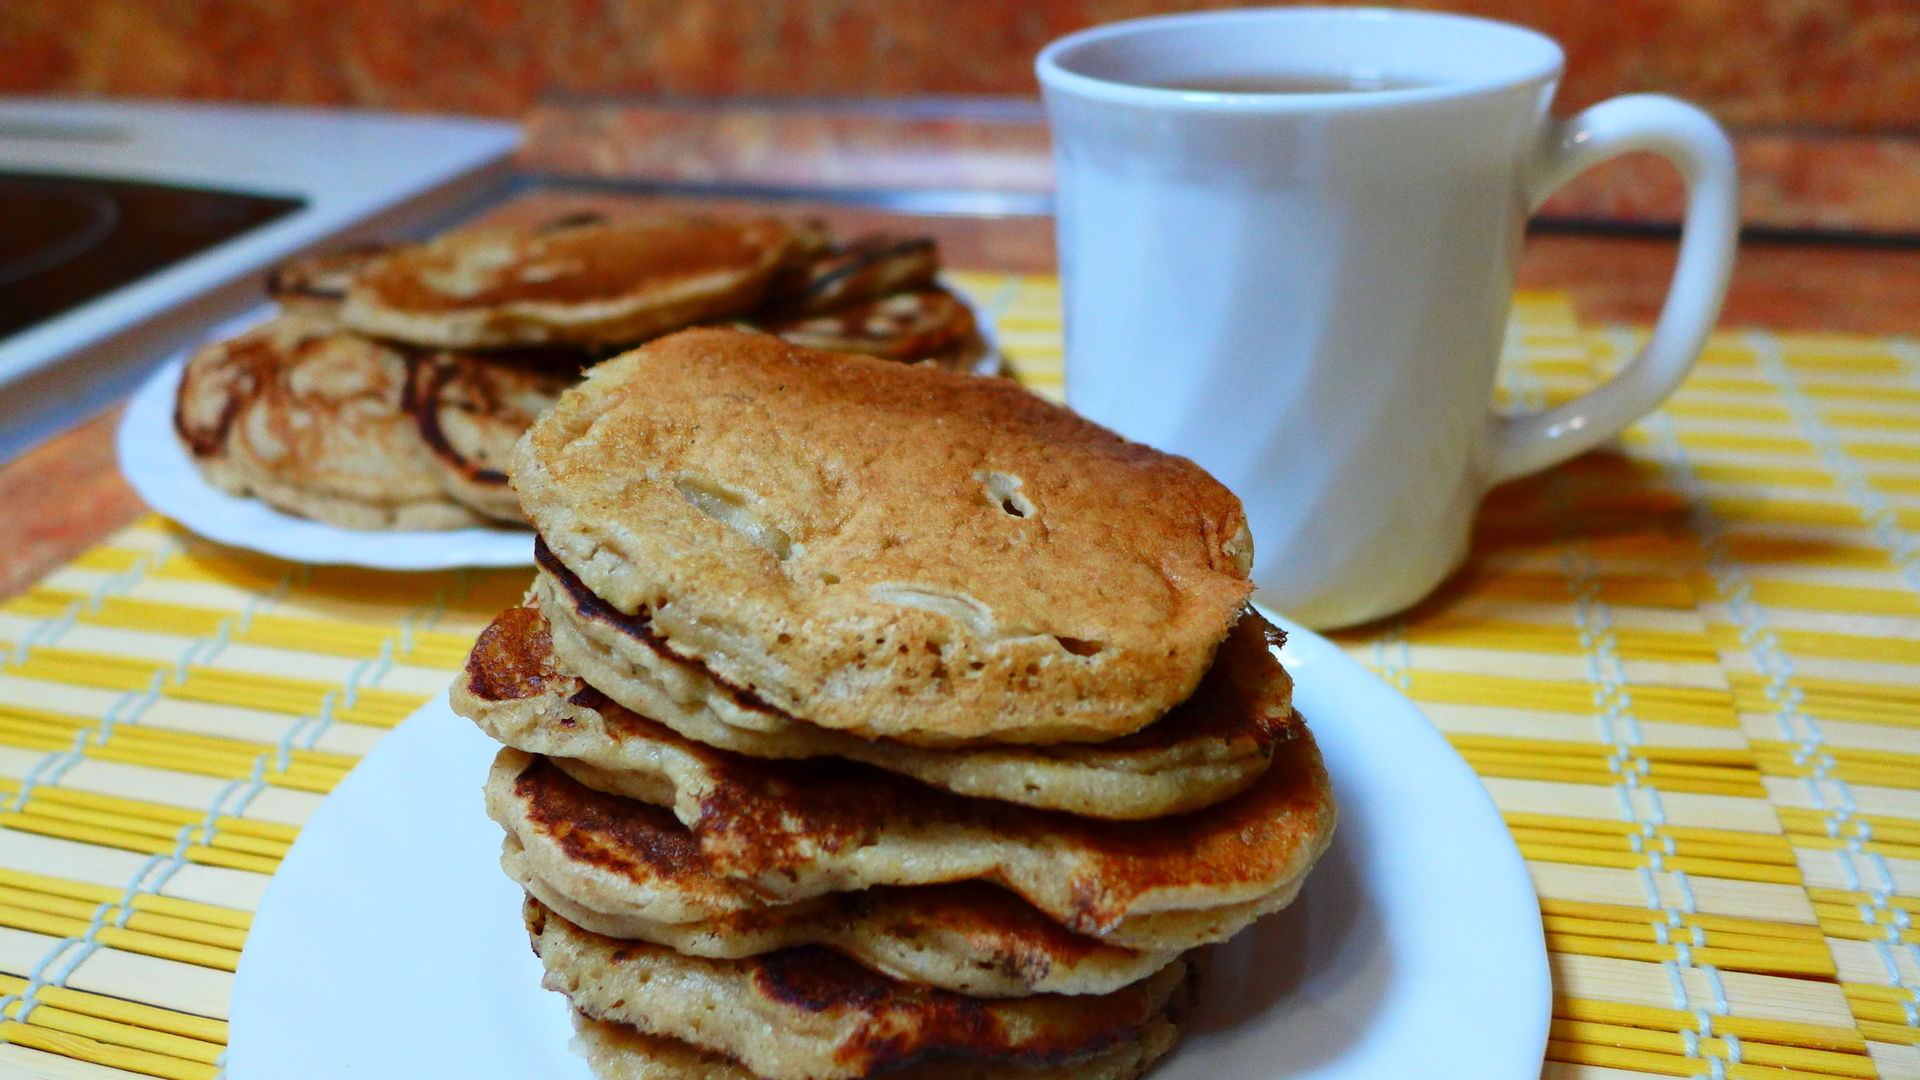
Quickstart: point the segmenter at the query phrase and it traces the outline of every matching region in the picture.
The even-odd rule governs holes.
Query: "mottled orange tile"
[[[526,167],[539,171],[686,183],[745,183],[765,186],[858,189],[959,189],[1043,193],[1052,189],[1051,141],[1037,99],[1008,99],[987,115],[917,115],[911,112],[877,113],[865,108],[689,105],[605,102],[558,103],[539,106],[526,115],[527,142],[520,159]]]
[[[52,439],[0,467],[0,508],[4,508],[6,527],[0,529],[0,599],[21,591],[48,572],[143,514],[147,508],[120,475],[112,437],[122,411],[116,408]]]
[[[1735,141],[1742,166],[1742,221],[1751,226],[1796,230],[1843,231],[1888,234],[1920,234],[1920,136],[1735,132]],[[1634,155],[1592,170],[1547,202],[1542,212],[1551,217],[1621,222],[1674,222],[1680,218],[1685,196],[1675,169],[1653,155]]]
[[[1031,93],[1031,58],[1043,43],[1070,30],[1119,18],[1227,4],[1159,0],[741,0],[417,0],[8,0],[0,9],[0,85],[14,89],[345,104],[516,114],[544,92],[893,95],[928,93]],[[1571,108],[1626,90],[1660,90],[1690,97],[1738,124],[1816,124],[1865,129],[1910,127],[1920,115],[1920,8],[1911,0],[1619,0],[1611,3],[1450,0],[1418,4],[1501,18],[1537,27],[1563,41],[1571,58],[1563,102]]]
[[[1051,190],[1050,142],[1036,100],[1007,98],[935,118],[897,105],[890,113],[869,105],[731,104],[670,101],[552,101],[530,111],[523,165],[541,171],[668,182],[869,189],[978,189],[1036,193]],[[1920,235],[1920,135],[1734,132],[1742,163],[1744,223],[1762,228]],[[1650,155],[1634,155],[1589,171],[1548,202],[1543,213],[1564,220],[1670,224],[1680,218],[1685,195],[1673,167]]]

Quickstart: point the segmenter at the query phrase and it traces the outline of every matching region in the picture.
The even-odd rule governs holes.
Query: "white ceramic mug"
[[[1727,137],[1703,111],[1668,97],[1618,97],[1562,121],[1548,115],[1564,58],[1554,41],[1519,27],[1463,16],[1397,10],[1289,8],[1168,16],[1102,26],[1053,42],[1036,62],[1053,129],[1070,405],[1127,436],[1193,458],[1243,497],[1254,533],[1258,598],[1312,627],[1344,626],[1389,614],[1419,600],[1464,560],[1475,506],[1490,485],[1548,467],[1606,441],[1669,395],[1694,362],[1720,310],[1737,240],[1737,166]],[[1616,377],[1576,402],[1508,420],[1491,413],[1492,392],[1526,218],[1556,187],[1597,162],[1633,151],[1654,151],[1678,166],[1689,191],[1678,266],[1650,344]],[[1394,87],[1326,92],[1223,92],[1182,88],[1245,80],[1343,80]]]

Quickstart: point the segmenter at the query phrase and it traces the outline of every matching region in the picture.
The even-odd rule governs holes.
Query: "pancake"
[[[534,949],[546,970],[543,987],[565,994],[578,1012],[605,1022],[628,1025],[647,1035],[675,1039],[730,1058],[767,1080],[850,1080],[943,1058],[1038,1066],[1075,1063],[1136,1040],[1187,991],[1192,967],[1178,959],[1146,979],[1106,995],[979,999],[884,977],[824,948],[798,948],[733,961],[685,956],[662,946],[609,938],[575,927],[530,897],[523,910]]]
[[[427,449],[404,405],[411,358],[401,350],[361,337],[337,332],[331,320],[288,315],[195,353],[183,373],[174,418],[176,432],[209,484],[235,495],[256,497],[282,510],[350,529],[450,529],[481,524],[480,518],[445,495]]]
[[[859,354],[905,362],[963,356],[962,345],[979,340],[973,312],[950,291],[936,287],[896,293],[817,313],[755,321],[755,326],[790,343],[807,348]]]
[[[564,390],[579,380],[584,361],[580,353],[559,351],[523,351],[490,353],[439,351],[422,356],[415,364],[407,401],[443,487],[458,502],[489,518],[513,524],[525,524],[517,498],[508,483],[504,464],[514,444]]]
[[[574,214],[530,228],[480,227],[452,232],[425,244],[396,250],[355,274],[339,316],[345,323],[364,332],[426,346],[466,349],[556,345],[591,347],[631,343],[700,321],[742,314],[759,304],[791,241],[790,227],[772,218],[738,222],[684,215],[613,220],[597,214]]]
[[[1224,940],[1253,920],[1290,902],[1309,868],[1330,841],[1336,815],[1329,784],[1305,724],[1290,724],[1267,772],[1243,794],[1195,813],[1141,822],[1110,822],[958,796],[857,763],[834,758],[775,762],[736,755],[682,738],[660,724],[628,714],[631,768],[612,772],[575,759],[551,759],[572,778],[595,790],[669,808],[691,832],[710,870],[783,904],[880,885],[914,886],[973,880],[996,881],[1072,931],[1136,949],[1181,949]]]
[[[940,266],[936,241],[925,237],[906,238],[877,234],[838,244],[816,234],[806,253],[775,275],[766,304],[768,311],[789,317],[840,309],[891,294],[930,287]]]
[[[267,279],[267,292],[283,312],[321,318],[335,319],[355,274],[388,249],[385,245],[368,244],[322,254],[303,255],[282,263],[270,272]]]
[[[730,1058],[676,1040],[647,1035],[630,1026],[597,1021],[576,1011],[572,1049],[585,1059],[598,1080],[757,1080],[754,1073]],[[1070,1064],[1030,1066],[997,1062],[937,1061],[887,1071],[888,1080],[1135,1080],[1177,1043],[1182,1020],[1171,1007],[1145,1025],[1134,1037],[1091,1057]]]
[[[1291,723],[1291,681],[1267,647],[1281,633],[1250,611],[1236,624],[1194,696],[1145,729],[1106,743],[1034,747],[985,744],[950,750],[929,750],[890,740],[867,740],[790,719],[749,697],[716,684],[699,665],[678,660],[663,648],[646,653],[656,662],[645,670],[627,666],[600,638],[647,632],[634,620],[607,609],[548,557],[533,589],[542,606],[559,610],[560,620],[551,626],[538,609],[508,608],[482,632],[451,692],[453,707],[498,741],[533,753],[581,759],[612,772],[642,767],[650,754],[643,743],[630,748],[628,717],[638,713],[698,742],[756,757],[783,758],[841,757],[860,761],[957,793],[1102,818],[1143,820],[1200,809],[1243,791],[1268,767],[1274,745]]]
[[[1132,951],[1071,933],[1004,889],[984,883],[870,889],[781,905],[769,904],[744,885],[713,875],[691,834],[666,809],[594,791],[575,782],[548,760],[505,748],[497,757],[486,787],[487,811],[507,832],[501,867],[531,895],[576,925],[612,937],[644,940],[689,955],[733,959],[807,945],[824,945],[889,976],[979,997],[1025,996],[1037,993],[1105,994],[1148,976],[1175,958],[1178,950]]]
[[[556,558],[620,613],[644,614],[673,651],[790,716],[827,728],[937,748],[984,740],[1011,743],[1100,742],[1139,730],[1191,695],[1249,596],[1251,546],[1239,500],[1191,462],[1129,442],[1006,381],[794,347],[769,336],[708,328],[673,334],[597,366],[517,445],[509,471],[524,508]]]

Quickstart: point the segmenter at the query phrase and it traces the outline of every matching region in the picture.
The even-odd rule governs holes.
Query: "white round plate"
[[[284,513],[257,499],[234,496],[207,484],[174,433],[172,418],[179,381],[192,348],[170,357],[132,397],[117,433],[116,448],[123,473],[137,493],[155,510],[208,539],[289,560],[317,564],[342,564],[392,570],[429,570],[468,566],[501,567],[533,564],[533,534],[526,530],[480,528],[434,531],[367,531],[346,529]],[[236,335],[272,316],[273,308],[264,307],[219,327],[205,340],[217,340]]]
[[[1154,1080],[1385,1079],[1539,1080],[1552,997],[1537,902],[1519,853],[1479,780],[1411,703],[1325,640],[1283,622],[1292,637],[1281,656],[1298,681],[1295,700],[1318,738],[1342,814],[1334,842],[1294,904],[1216,949],[1200,1008],[1180,1047],[1153,1072]],[[316,811],[266,892],[236,974],[227,1067],[230,1080],[459,1077],[463,1080],[591,1080],[587,1067],[567,1049],[570,1026],[562,997],[539,989],[541,971],[519,919],[521,892],[497,867],[501,831],[483,813],[480,786],[497,747],[441,699],[423,708],[380,743]]]

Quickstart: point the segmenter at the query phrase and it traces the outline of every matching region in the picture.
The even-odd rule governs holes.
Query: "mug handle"
[[[1683,174],[1687,195],[1679,257],[1662,311],[1646,347],[1612,379],[1572,401],[1538,413],[1496,418],[1489,471],[1490,485],[1533,473],[1569,459],[1609,439],[1653,409],[1677,387],[1697,359],[1716,320],[1726,291],[1738,238],[1738,171],[1735,153],[1725,133],[1707,113],[1680,100],[1662,95],[1627,95],[1603,102],[1568,120],[1551,123],[1543,132],[1524,178],[1530,213],[1566,181],[1599,162],[1634,151],[1650,151],[1668,159]]]

